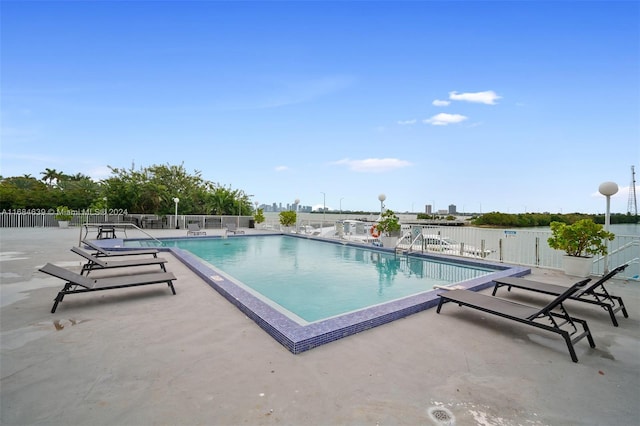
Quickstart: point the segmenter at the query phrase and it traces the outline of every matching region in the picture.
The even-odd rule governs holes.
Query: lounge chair
[[[64,286],[55,299],[51,313],[55,313],[57,306],[63,299],[65,295],[70,294],[98,291],[163,283],[167,283],[173,294],[176,294],[173,282],[177,278],[170,272],[129,275],[123,276],[94,279],[84,276],[52,264],[48,262],[40,271],[56,277],[66,281]]]
[[[625,264],[614,269],[593,284],[587,287],[584,291],[578,292],[570,296],[569,299],[587,303],[597,305],[608,311],[614,326],[619,326],[615,316],[615,312],[622,311],[625,318],[628,318],[628,314],[621,297],[610,295],[604,286],[604,283],[623,270],[629,265]],[[494,296],[500,287],[506,286],[509,292],[512,287],[555,296],[562,294],[568,288],[564,286],[539,282],[521,278],[513,278],[509,277],[505,278],[496,279],[493,294]]]
[[[194,235],[192,236],[203,235],[207,235],[205,231],[202,231],[197,223],[189,223],[188,226],[187,236]]]
[[[578,361],[573,345],[586,336],[590,345],[593,349],[595,345],[586,321],[569,316],[563,305],[564,301],[587,284],[591,279],[586,279],[573,285],[544,307],[534,307],[487,295],[468,290],[452,290],[441,293],[437,313],[440,313],[443,304],[447,302],[453,302],[461,306],[465,306],[548,331],[559,334],[565,339],[573,363]],[[584,331],[580,332],[575,323],[581,324]],[[562,328],[565,324],[571,328],[571,332]],[[554,311],[557,307],[559,311]]]
[[[80,275],[83,275],[86,270],[87,274],[94,269],[106,269],[141,266],[159,265],[163,272],[166,272],[165,264],[167,260],[160,258],[149,258],[126,260],[102,260],[105,258],[100,258],[78,247],[72,247],[71,251],[85,258],[88,262],[83,265],[81,271]]]
[[[96,251],[93,256],[100,257],[123,256],[140,255],[152,254],[156,258],[159,251],[157,249],[123,250],[112,251],[108,251],[101,247],[95,244],[89,240],[83,240],[82,243],[87,246]]]
[[[226,226],[226,232],[228,233],[239,234],[243,234],[246,233],[242,230],[238,229],[236,224],[234,223],[227,223]]]

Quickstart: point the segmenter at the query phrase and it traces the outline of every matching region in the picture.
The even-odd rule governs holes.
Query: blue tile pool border
[[[438,294],[448,290],[433,290],[305,325],[299,324],[228,279],[213,267],[202,262],[198,257],[183,249],[172,247],[158,247],[159,250],[170,252],[193,272],[251,319],[276,340],[295,355],[322,345],[405,317],[436,306],[439,300]],[[484,276],[459,283],[464,288],[476,291],[491,287],[494,279],[512,276],[522,276],[531,273],[530,268],[503,264],[476,259],[434,254],[411,253],[412,257],[437,260],[492,269],[496,271]],[[393,250],[348,242],[294,235],[274,234],[266,234],[294,238],[308,238],[328,243],[345,245],[393,254]],[[108,239],[95,241],[106,249],[112,250],[135,249],[125,245],[125,241],[137,240]],[[227,238],[253,238],[257,235],[246,235],[230,236]],[[219,236],[195,238],[219,239]],[[166,240],[186,239],[188,237],[179,237]]]

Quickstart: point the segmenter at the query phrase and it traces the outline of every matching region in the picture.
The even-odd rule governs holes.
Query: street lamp
[[[243,197],[239,197],[238,200],[239,208],[237,220],[237,227],[240,228],[240,221],[241,211],[242,203],[241,205],[242,200],[246,198],[252,197],[255,195],[251,194],[247,195],[248,194],[243,194]]]
[[[618,185],[613,182],[603,182],[599,187],[599,192],[606,197],[606,207],[605,224],[604,228],[608,233],[610,225],[610,197],[618,192]],[[608,254],[604,255],[604,274],[608,274]],[[609,244],[607,239],[607,253]]]
[[[385,194],[380,194],[378,197],[379,202],[380,200],[380,213],[381,219],[384,209],[384,201],[386,200],[386,196]]]
[[[175,204],[175,217],[176,229],[180,229],[179,227],[177,215],[178,208],[179,198],[175,197],[173,200]]]
[[[326,196],[325,192],[321,192],[323,195],[323,222],[321,228],[325,227],[324,226],[326,211]]]
[[[345,198],[340,198],[340,219],[342,219],[342,208],[341,206],[342,200]]]
[[[108,199],[106,196],[104,197],[103,198],[105,209],[105,222],[108,222]]]

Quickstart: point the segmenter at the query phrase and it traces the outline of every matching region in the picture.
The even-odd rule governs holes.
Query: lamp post
[[[103,198],[105,209],[105,222],[108,222],[108,199],[106,196],[104,197]]]
[[[599,192],[606,197],[606,208],[605,223],[604,227],[605,231],[609,232],[610,222],[610,197],[618,192],[618,185],[613,182],[603,182],[599,187]],[[608,267],[608,249],[609,243],[607,239],[607,254],[604,255],[604,274],[607,274],[609,272]]]
[[[178,208],[179,198],[175,197],[173,200],[175,204],[175,218],[176,228],[174,229],[180,229],[179,227],[177,214],[178,210]]]
[[[325,227],[324,226],[325,219],[326,215],[326,194],[325,192],[321,192],[323,195],[323,219],[321,228]]]
[[[238,198],[238,203],[239,207],[237,221],[237,227],[240,228],[240,220],[242,204],[241,204],[243,199],[255,196],[252,194],[246,195],[248,194],[243,194],[243,196]]]
[[[342,200],[345,198],[340,198],[340,219],[342,219],[342,208],[341,206]]]
[[[294,201],[296,216],[296,233],[299,233],[298,216],[298,205],[299,207],[300,199],[298,198],[297,197]]]
[[[380,200],[380,216],[382,219],[382,215],[384,210],[384,201],[386,200],[386,196],[385,194],[381,194],[378,197],[379,202]]]

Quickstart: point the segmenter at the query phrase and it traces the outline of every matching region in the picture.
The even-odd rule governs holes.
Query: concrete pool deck
[[[613,327],[605,310],[573,302],[566,305],[573,316],[588,320],[597,347],[592,350],[584,340],[576,345],[579,364],[570,361],[564,342],[553,334],[450,304],[438,315],[433,308],[294,356],[168,252],[161,255],[169,260],[167,269],[176,275],[176,297],[163,285],[68,296],[53,315],[50,306],[64,282],[36,271],[47,261],[79,270],[80,258],[69,250],[79,239],[79,228],[0,229],[0,423],[4,425],[40,424],[61,425],[115,425],[179,424],[183,425],[290,424],[383,424],[430,425],[450,413],[458,424],[622,425],[635,424],[640,415],[640,290],[637,283],[613,279],[607,287],[625,300],[630,318],[619,317],[620,327]],[[574,280],[556,271],[533,269],[533,276],[541,281],[569,284]],[[539,303],[547,298],[515,291],[508,298],[526,303]],[[155,237],[185,236],[186,230],[151,230]],[[443,411],[430,414],[434,407]],[[129,237],[144,237],[130,232]]]

